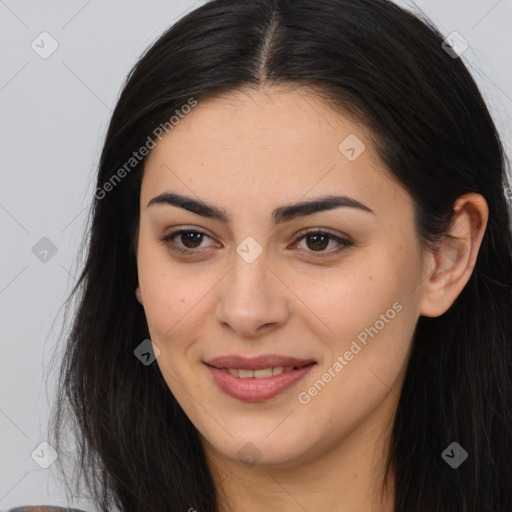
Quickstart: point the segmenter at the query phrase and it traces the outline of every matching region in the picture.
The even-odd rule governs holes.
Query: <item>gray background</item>
[[[0,233],[2,244],[0,255],[0,316],[1,322],[0,393],[0,511],[24,504],[47,504],[66,505],[65,496],[53,466],[43,470],[30,455],[47,438],[47,422],[54,389],[54,375],[48,367],[63,322],[61,307],[75,280],[78,249],[85,229],[86,213],[94,192],[94,175],[107,125],[125,76],[143,50],[177,19],[204,2],[187,0],[115,1],[56,0],[36,3],[23,0],[0,1],[0,41],[1,55],[0,78],[1,159],[0,168]],[[460,33],[471,45],[463,55],[487,100],[500,130],[509,156],[512,124],[512,0],[418,0],[398,3],[425,12],[446,36],[454,31]],[[33,41],[48,50],[50,41],[38,37],[45,30],[58,42],[58,49],[45,60],[31,46]],[[58,249],[55,254],[34,253],[32,249],[45,236]],[[93,508],[83,499],[74,504],[92,512]]]

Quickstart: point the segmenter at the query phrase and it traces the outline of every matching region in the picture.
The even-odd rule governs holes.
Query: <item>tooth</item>
[[[286,366],[288,367],[284,367],[284,371],[286,372],[288,371],[292,371],[294,367],[292,366]]]
[[[228,371],[232,376],[239,377],[239,371],[236,369],[229,368]]]
[[[283,367],[274,367],[272,370],[272,375],[278,375],[282,373],[283,373],[284,369]]]
[[[254,371],[254,377],[256,378],[260,378],[271,377],[272,375],[272,369],[271,367],[263,369],[255,370]]]
[[[253,370],[241,369],[239,369],[239,377],[242,378],[250,378],[254,377],[254,373]]]

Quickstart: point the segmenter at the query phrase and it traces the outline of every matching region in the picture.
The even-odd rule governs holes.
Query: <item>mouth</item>
[[[312,363],[316,363],[315,359],[307,359],[275,354],[264,354],[250,357],[234,354],[215,357],[204,362],[208,365],[218,369],[249,370],[253,371],[283,368],[283,371],[287,370],[300,368]]]
[[[293,366],[269,366],[257,368],[247,368],[216,366],[205,362],[213,381],[221,391],[233,398],[246,402],[258,403],[272,399],[290,389],[306,376],[317,364],[314,360]]]
[[[211,367],[229,374],[235,377],[243,379],[255,378],[256,379],[261,379],[279,375],[290,372],[316,364],[315,361],[298,366],[269,366],[265,368],[256,369],[244,368],[234,368],[220,367],[204,363]]]

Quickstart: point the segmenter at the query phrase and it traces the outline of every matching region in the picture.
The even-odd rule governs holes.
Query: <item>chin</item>
[[[291,436],[287,434],[279,436],[274,433],[267,435],[272,429],[268,429],[264,431],[257,431],[253,437],[246,430],[243,434],[235,435],[227,441],[225,438],[214,443],[210,442],[219,453],[235,462],[240,462],[249,467],[256,466],[262,467],[267,466],[284,466],[288,464],[292,466],[296,464],[296,460],[302,456],[304,447],[302,442],[304,435]]]

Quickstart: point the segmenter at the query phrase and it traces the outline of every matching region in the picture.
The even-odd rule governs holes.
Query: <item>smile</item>
[[[214,381],[218,388],[228,395],[239,400],[251,402],[261,402],[275,397],[291,387],[303,378],[311,369],[316,363],[312,362],[300,367],[288,366],[286,367],[280,366],[257,369],[217,368],[208,364],[206,365]]]
[[[289,372],[298,369],[298,367],[289,366],[285,367],[281,366],[271,367],[256,370],[248,369],[218,368],[232,375],[241,378],[266,378],[271,377],[275,375],[279,375],[285,372]]]

